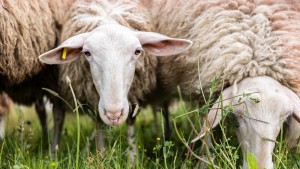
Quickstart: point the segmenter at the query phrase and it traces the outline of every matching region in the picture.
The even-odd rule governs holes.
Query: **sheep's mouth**
[[[117,125],[121,123],[119,122],[123,120],[121,120],[123,117],[123,113],[124,115],[123,111],[122,109],[122,111],[116,114],[113,114],[105,113],[105,115],[109,121],[112,125]]]

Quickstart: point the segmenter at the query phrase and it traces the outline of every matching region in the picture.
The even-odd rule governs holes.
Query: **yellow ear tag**
[[[62,55],[62,59],[65,60],[66,58],[67,52],[67,48],[64,48],[63,51]]]

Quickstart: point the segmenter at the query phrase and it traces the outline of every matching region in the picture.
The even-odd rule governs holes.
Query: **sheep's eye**
[[[83,51],[83,52],[86,57],[90,57],[91,55],[92,54],[88,51]]]
[[[137,48],[134,53],[136,55],[137,55],[141,54],[143,50],[141,48]]]

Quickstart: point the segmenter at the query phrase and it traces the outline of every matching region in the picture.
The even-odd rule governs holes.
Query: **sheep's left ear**
[[[89,34],[90,33],[83,33],[71,37],[65,41],[60,45],[56,48],[49,51],[39,56],[39,60],[47,64],[63,64],[71,62],[78,58],[82,55],[81,50],[82,52],[82,47],[86,38]]]
[[[155,55],[156,56],[164,56],[175,55],[180,53],[183,52],[191,47],[192,43],[192,41],[184,39],[171,38],[167,36],[157,33],[151,32],[147,32],[137,31],[139,32],[135,32],[135,33],[139,40],[142,45],[143,49],[151,54]]]
[[[228,98],[232,98],[233,88],[233,86],[231,86],[227,88],[222,92],[222,97],[219,98],[213,106],[207,115],[207,116],[203,118],[204,120],[204,122],[200,132],[197,137],[192,140],[192,142],[195,142],[203,137],[207,131],[217,126],[221,120],[222,118],[222,108],[228,105],[232,102],[232,101],[233,100]]]
[[[285,93],[290,99],[293,106],[293,118],[300,123],[300,100],[298,96],[292,91],[286,87],[284,86],[282,86]]]

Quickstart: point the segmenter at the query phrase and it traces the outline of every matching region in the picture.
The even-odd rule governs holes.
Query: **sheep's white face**
[[[98,107],[101,119],[107,124],[112,125],[120,124],[126,120],[129,113],[129,103],[127,97],[134,75],[136,62],[140,57],[143,50],[157,56],[175,55],[184,51],[190,47],[192,42],[187,40],[171,38],[157,33],[147,32],[133,31],[123,26],[116,24],[108,24],[99,27],[90,32],[77,35],[68,39],[58,47],[40,56],[40,60],[49,64],[58,64],[67,63],[75,60],[78,56],[83,55],[89,63],[94,84],[100,96]],[[67,47],[67,53],[65,50]]]
[[[118,124],[123,122],[127,118],[129,110],[129,104],[127,99],[127,95],[133,79],[135,68],[135,63],[139,58],[143,49],[137,37],[133,35],[133,32],[126,28],[122,27],[107,27],[96,28],[86,40],[83,46],[82,50],[90,65],[91,72],[95,86],[100,96],[98,108],[100,115],[103,121],[108,124]]]
[[[276,139],[279,133],[283,123],[293,111],[293,107],[291,99],[287,95],[283,86],[276,81],[270,78],[263,78],[248,78],[239,83],[237,95],[242,95],[246,93],[252,93],[251,95],[246,97],[240,96],[233,99],[232,105],[237,105],[234,112],[239,123],[239,127],[237,130],[237,135],[242,147],[243,153],[244,164],[243,168],[247,168],[247,159],[246,154],[251,153],[255,155],[258,161],[259,168],[273,168],[272,155]]]

